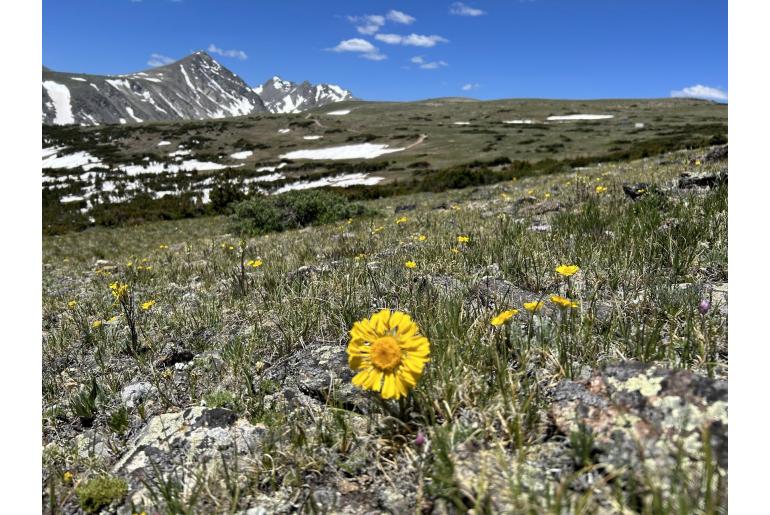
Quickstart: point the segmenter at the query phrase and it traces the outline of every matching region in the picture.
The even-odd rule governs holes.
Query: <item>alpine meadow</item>
[[[254,6],[251,2],[91,1],[66,8],[44,0],[42,92],[42,512],[48,514],[498,514],[720,514],[728,512],[728,123],[725,1],[671,7],[671,24],[699,11],[689,62],[672,49],[684,38],[644,17],[669,6],[576,6],[546,0],[523,2],[338,2]],[[95,25],[94,34],[75,36],[60,28],[76,18]],[[589,30],[593,23],[616,24],[619,16],[628,24],[605,35]],[[654,41],[644,50],[632,41],[639,23]],[[533,31],[537,23],[555,26],[550,45]],[[558,31],[584,22],[589,32]],[[515,40],[503,28],[521,26]],[[244,19],[259,15],[258,28]]]

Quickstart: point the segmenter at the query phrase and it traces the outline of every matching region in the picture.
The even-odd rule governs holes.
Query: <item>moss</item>
[[[114,502],[122,499],[126,495],[128,488],[126,482],[122,479],[105,475],[88,480],[76,488],[76,494],[81,508],[87,513],[95,513]]]

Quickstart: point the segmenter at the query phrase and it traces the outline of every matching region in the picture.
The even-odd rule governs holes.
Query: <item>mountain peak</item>
[[[352,99],[352,93],[336,85],[330,84],[320,84],[314,85],[306,80],[301,83],[295,83],[275,75],[252,90],[259,95],[268,111],[275,113],[294,113],[340,101]]]

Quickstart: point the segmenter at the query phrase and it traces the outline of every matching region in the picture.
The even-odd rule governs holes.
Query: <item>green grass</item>
[[[111,464],[87,462],[66,452],[77,432],[71,422],[80,412],[66,408],[68,399],[82,390],[89,400],[92,377],[98,378],[99,402],[86,403],[96,429],[125,443],[126,425],[139,425],[150,416],[201,403],[229,408],[267,429],[260,457],[249,463],[226,464],[227,475],[212,479],[191,500],[169,482],[151,486],[159,508],[204,512],[244,510],[249,495],[293,495],[346,481],[387,485],[390,477],[417,502],[489,511],[491,495],[505,495],[520,512],[596,512],[598,499],[571,486],[593,464],[588,433],[571,435],[576,477],[535,490],[528,488],[528,459],[540,450],[547,419],[547,387],[621,357],[726,378],[727,320],[715,309],[705,318],[696,313],[700,285],[727,282],[727,190],[651,194],[634,203],[623,196],[621,184],[642,180],[665,188],[700,152],[681,152],[662,159],[609,164],[571,173],[525,177],[478,188],[409,195],[364,202],[376,215],[240,240],[228,232],[226,217],[207,217],[112,229],[100,228],[43,239],[43,407],[65,406],[64,415],[44,418],[44,441],[57,443],[65,452],[46,454],[45,471],[74,470],[76,477],[102,473]],[[403,412],[359,414],[331,397],[319,413],[296,411],[289,414],[265,401],[281,387],[264,377],[265,364],[275,363],[310,345],[330,344],[343,355],[350,326],[382,306],[409,312],[432,344],[431,362]],[[706,451],[697,464],[641,472],[645,485],[604,478],[603,492],[621,507],[648,513],[725,511],[725,485]],[[580,308],[537,324],[521,307],[499,299],[474,303],[468,287],[482,276],[495,274],[542,299],[557,292],[579,301]],[[156,299],[153,309],[138,312],[139,340],[147,351],[134,356],[124,353],[129,335],[107,286],[116,279],[130,283],[137,302]],[[222,358],[223,369],[199,366],[182,381],[173,380],[186,372],[161,370],[155,365],[174,342],[181,342],[196,355],[214,351]],[[469,493],[459,482],[468,461],[460,458],[466,445],[483,451],[471,455],[505,464],[503,476]],[[120,390],[139,377],[157,386],[161,394],[154,404],[118,413]],[[526,197],[559,202],[563,208],[547,215],[529,214],[516,202]],[[522,310],[503,330],[493,330],[488,320],[499,311],[511,308]],[[582,270],[567,283],[553,272],[562,263],[577,263]],[[440,293],[426,286],[441,278],[455,278],[460,286]],[[409,445],[420,430],[432,444],[425,456]],[[262,258],[264,266],[243,272],[242,260]],[[117,321],[93,330],[91,323],[118,315]],[[302,266],[314,266],[318,272],[303,277],[294,273]],[[530,231],[529,226],[548,222],[550,232]],[[415,209],[395,213],[395,207],[415,204]],[[403,266],[408,259],[418,263],[412,271]],[[470,242],[458,244],[457,235],[468,235]],[[595,193],[597,184],[608,187],[606,194]],[[309,511],[315,501],[303,496]],[[243,485],[230,481],[242,475]]]

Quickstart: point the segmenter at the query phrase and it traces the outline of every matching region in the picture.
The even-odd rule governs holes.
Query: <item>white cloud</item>
[[[696,98],[720,101],[728,101],[728,93],[717,88],[697,84],[693,86],[683,88],[682,90],[675,90],[671,91],[671,97]]]
[[[461,87],[462,91],[470,91],[476,89],[477,89],[481,86],[477,83],[468,83],[466,84],[465,84]]]
[[[381,53],[377,52],[374,52],[370,53],[364,53],[359,56],[363,58],[374,61],[379,61],[387,59],[387,56]]]
[[[356,25],[356,28],[359,33],[366,35],[371,35],[379,31],[381,27],[385,24],[385,16],[379,15],[365,15],[363,16],[348,16],[348,20]]]
[[[363,39],[357,38],[350,39],[341,41],[337,46],[331,49],[332,51],[339,52],[350,52],[373,53],[377,53],[377,48],[369,42]]]
[[[166,65],[174,62],[174,59],[164,55],[156,53],[152,53],[147,63],[149,66],[156,67]]]
[[[407,46],[428,47],[432,47],[439,43],[448,43],[447,39],[437,35],[421,35],[413,33],[407,36],[403,36],[396,34],[377,34],[374,38],[388,44],[399,44]]]
[[[390,10],[387,15],[387,19],[393,22],[408,25],[414,22],[415,18],[403,12],[396,10]]]
[[[225,57],[230,57],[237,58],[241,60],[246,60],[248,57],[244,51],[240,50],[224,50],[216,46],[212,42],[207,49],[208,52],[219,55]]]
[[[378,48],[373,45],[369,42],[363,39],[357,38],[350,39],[341,41],[337,46],[328,50],[336,52],[348,52],[359,53],[362,58],[374,61],[380,61],[386,59],[387,56],[379,52]]]
[[[419,65],[420,68],[428,70],[439,69],[437,68],[448,66],[448,63],[442,60],[436,61],[426,62],[422,56],[414,56],[410,61],[415,64]]]
[[[480,9],[470,7],[461,2],[454,2],[450,7],[450,14],[462,16],[470,16],[474,17],[479,16],[486,14],[486,12]]]

